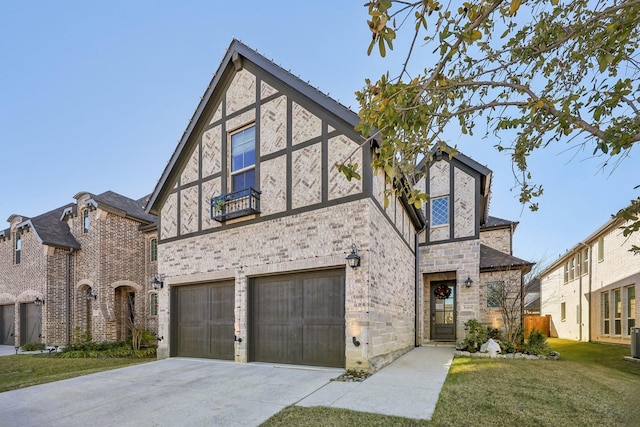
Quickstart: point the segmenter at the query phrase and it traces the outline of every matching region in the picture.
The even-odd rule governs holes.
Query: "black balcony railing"
[[[244,216],[260,213],[260,196],[261,192],[251,188],[241,190],[224,194],[211,198],[211,218],[219,222],[222,222]]]

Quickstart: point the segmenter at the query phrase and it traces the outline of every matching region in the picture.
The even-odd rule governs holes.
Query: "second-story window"
[[[154,238],[150,240],[150,261],[157,261],[157,239]]]
[[[601,237],[598,241],[598,261],[603,261],[604,259],[604,237]]]
[[[431,200],[431,225],[434,226],[445,225],[449,223],[449,197],[447,196],[435,198]]]
[[[255,126],[252,125],[231,134],[231,191],[233,192],[255,187],[255,163],[256,159],[255,152]]]
[[[20,264],[21,262],[21,248],[22,244],[21,235],[21,231],[16,231],[15,236],[15,249],[14,260],[15,264]]]
[[[89,229],[89,209],[85,209],[82,214],[82,227],[83,233],[88,233]]]

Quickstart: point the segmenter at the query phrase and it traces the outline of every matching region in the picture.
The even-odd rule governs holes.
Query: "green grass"
[[[461,358],[454,359],[431,421],[420,421],[323,407],[305,408],[293,406],[285,409],[264,423],[263,427],[299,426],[469,426],[639,426],[640,422],[637,412],[640,407],[640,364],[626,361],[622,357],[630,354],[630,347],[549,339],[549,346],[560,353],[560,360],[549,361]]]
[[[0,392],[61,380],[107,370],[146,362],[156,359],[124,358],[65,358],[53,356],[46,354],[25,354],[21,355],[13,355],[0,357]]]

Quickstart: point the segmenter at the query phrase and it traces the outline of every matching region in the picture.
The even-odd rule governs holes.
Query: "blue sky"
[[[383,60],[374,55],[367,57],[366,52],[371,35],[366,24],[367,13],[362,1],[333,0],[321,2],[236,0],[232,2],[190,1],[122,1],[94,2],[61,0],[56,2],[42,1],[3,2],[0,8],[0,131],[2,196],[0,200],[0,228],[9,227],[5,220],[13,213],[31,217],[73,201],[73,195],[84,190],[96,194],[111,190],[136,199],[151,193],[232,38],[236,38],[345,105],[357,108],[354,92],[363,86],[365,77],[375,79],[388,69],[393,77],[399,71],[404,54],[402,33],[395,45],[398,50]],[[545,189],[538,212],[531,213],[519,204],[509,157],[494,150],[495,140],[452,137],[450,143],[494,172],[490,215],[520,221],[514,240],[514,255],[531,261],[552,260],[590,234],[639,193],[633,187],[639,184],[637,150],[616,168],[602,168],[603,159],[591,158],[591,149],[580,151],[567,144],[555,144],[534,154],[530,162],[534,177]],[[419,64],[424,51],[417,51],[416,60]]]

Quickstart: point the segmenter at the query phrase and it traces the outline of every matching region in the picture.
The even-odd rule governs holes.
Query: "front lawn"
[[[134,358],[71,358],[55,357],[60,354],[50,355],[46,354],[20,354],[0,357],[0,392],[41,384],[122,367],[151,361],[156,359]]]
[[[550,348],[561,353],[558,361],[536,360],[461,358],[454,359],[431,421],[421,421],[359,413],[340,409],[289,407],[269,419],[263,426],[344,426],[367,425],[394,426],[627,426],[638,425],[640,402],[640,364],[626,361],[622,357],[630,354],[629,346],[620,346],[549,339]]]

